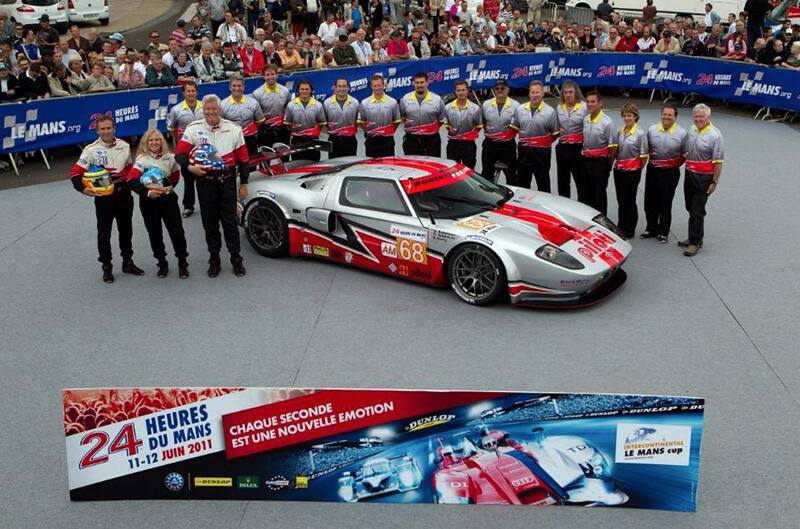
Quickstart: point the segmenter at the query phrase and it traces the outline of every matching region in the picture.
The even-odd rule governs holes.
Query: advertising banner
[[[592,505],[694,511],[698,486],[704,399],[640,395],[360,389],[228,388],[107,388],[63,390],[63,400],[70,496],[72,500],[189,499],[290,500],[296,501],[539,505]]]
[[[332,95],[336,78],[343,77],[349,81],[351,94],[359,100],[371,94],[370,79],[374,74],[382,74],[387,79],[387,93],[397,98],[411,91],[414,73],[427,73],[431,90],[440,94],[452,93],[454,80],[466,79],[473,89],[490,89],[498,79],[505,79],[513,89],[522,89],[535,79],[552,86],[571,78],[583,87],[616,87],[632,89],[662,89],[677,93],[693,92],[708,97],[775,108],[800,111],[800,71],[711,59],[642,53],[521,53],[443,58],[324,70],[302,71],[278,79],[292,91],[298,80],[307,79],[312,81],[317,99],[322,100]],[[94,125],[98,116],[109,115],[115,119],[119,138],[140,135],[150,127],[165,131],[167,111],[182,99],[179,87],[124,91],[108,94],[79,96],[0,105],[1,138],[0,153],[26,151],[90,142],[96,139]],[[200,84],[200,96],[213,93],[223,97],[229,95],[228,82]],[[251,93],[264,82],[261,78],[246,79],[245,93]]]

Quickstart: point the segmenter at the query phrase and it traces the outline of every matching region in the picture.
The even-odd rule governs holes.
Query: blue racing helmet
[[[198,166],[205,171],[213,171],[220,172],[225,170],[226,168],[225,162],[220,158],[215,147],[209,144],[203,144],[193,148],[189,157],[189,163]]]
[[[146,169],[140,177],[140,183],[144,186],[149,188],[156,187],[169,187],[170,183],[167,177],[159,167],[151,167]]]

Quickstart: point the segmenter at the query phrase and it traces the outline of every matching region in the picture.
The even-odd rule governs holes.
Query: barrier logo
[[[759,96],[765,96],[784,97],[791,100],[791,92],[783,91],[783,86],[764,82],[764,71],[758,71],[753,74],[752,79],[750,73],[741,73],[739,79],[739,85],[735,91],[735,96],[740,97],[744,95]]]
[[[4,136],[2,142],[2,149],[5,150],[14,148],[19,140],[20,143],[34,142],[40,137],[56,134],[71,133],[79,133],[81,129],[81,124],[67,124],[65,120],[55,121],[39,121],[39,113],[38,108],[34,108],[25,110],[25,114],[24,121],[18,123],[16,114],[9,115],[5,116],[3,126],[7,132]]]
[[[640,79],[640,85],[647,85],[652,81],[658,82],[669,81],[689,84],[693,83],[691,78],[684,78],[684,73],[680,71],[669,70],[669,60],[663,59],[656,64],[652,61],[645,62],[644,67],[644,74]]]
[[[185,480],[181,474],[173,472],[173,473],[168,473],[164,480],[164,484],[167,489],[174,492],[180,491],[185,485]]]

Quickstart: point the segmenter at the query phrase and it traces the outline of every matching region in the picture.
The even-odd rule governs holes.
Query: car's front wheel
[[[264,200],[260,200],[248,208],[246,215],[246,236],[252,247],[259,253],[268,257],[282,257],[287,255],[289,250],[289,244],[288,223],[283,213],[278,206],[271,202]]]
[[[495,253],[483,246],[475,244],[466,244],[455,249],[453,254],[448,261],[447,272],[451,287],[456,294],[464,301],[473,305],[484,306],[496,302],[505,292],[507,287],[504,267]]]

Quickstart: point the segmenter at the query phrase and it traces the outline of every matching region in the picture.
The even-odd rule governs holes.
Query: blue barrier
[[[708,97],[781,109],[800,111],[800,72],[721,60],[654,54],[594,53],[527,53],[430,59],[368,66],[298,72],[280,79],[290,90],[299,79],[312,81],[318,100],[330,96],[336,77],[348,78],[352,95],[359,99],[370,94],[369,79],[378,72],[387,79],[387,91],[396,97],[411,91],[413,74],[420,71],[427,73],[431,90],[437,93],[450,93],[455,79],[466,78],[475,89],[491,88],[497,79],[506,79],[511,88],[525,88],[530,81],[539,80],[548,85],[571,79],[583,86],[597,86],[636,89],[661,89],[678,93],[694,92]],[[139,135],[152,126],[165,131],[167,110],[181,99],[180,88],[174,87],[146,89],[0,105],[3,128],[1,154],[76,144],[95,140],[94,123],[99,116],[110,115],[115,119],[118,137]],[[200,85],[200,95],[215,93],[224,97],[229,93],[227,82]],[[250,93],[264,82],[261,78],[246,79],[246,92]]]

